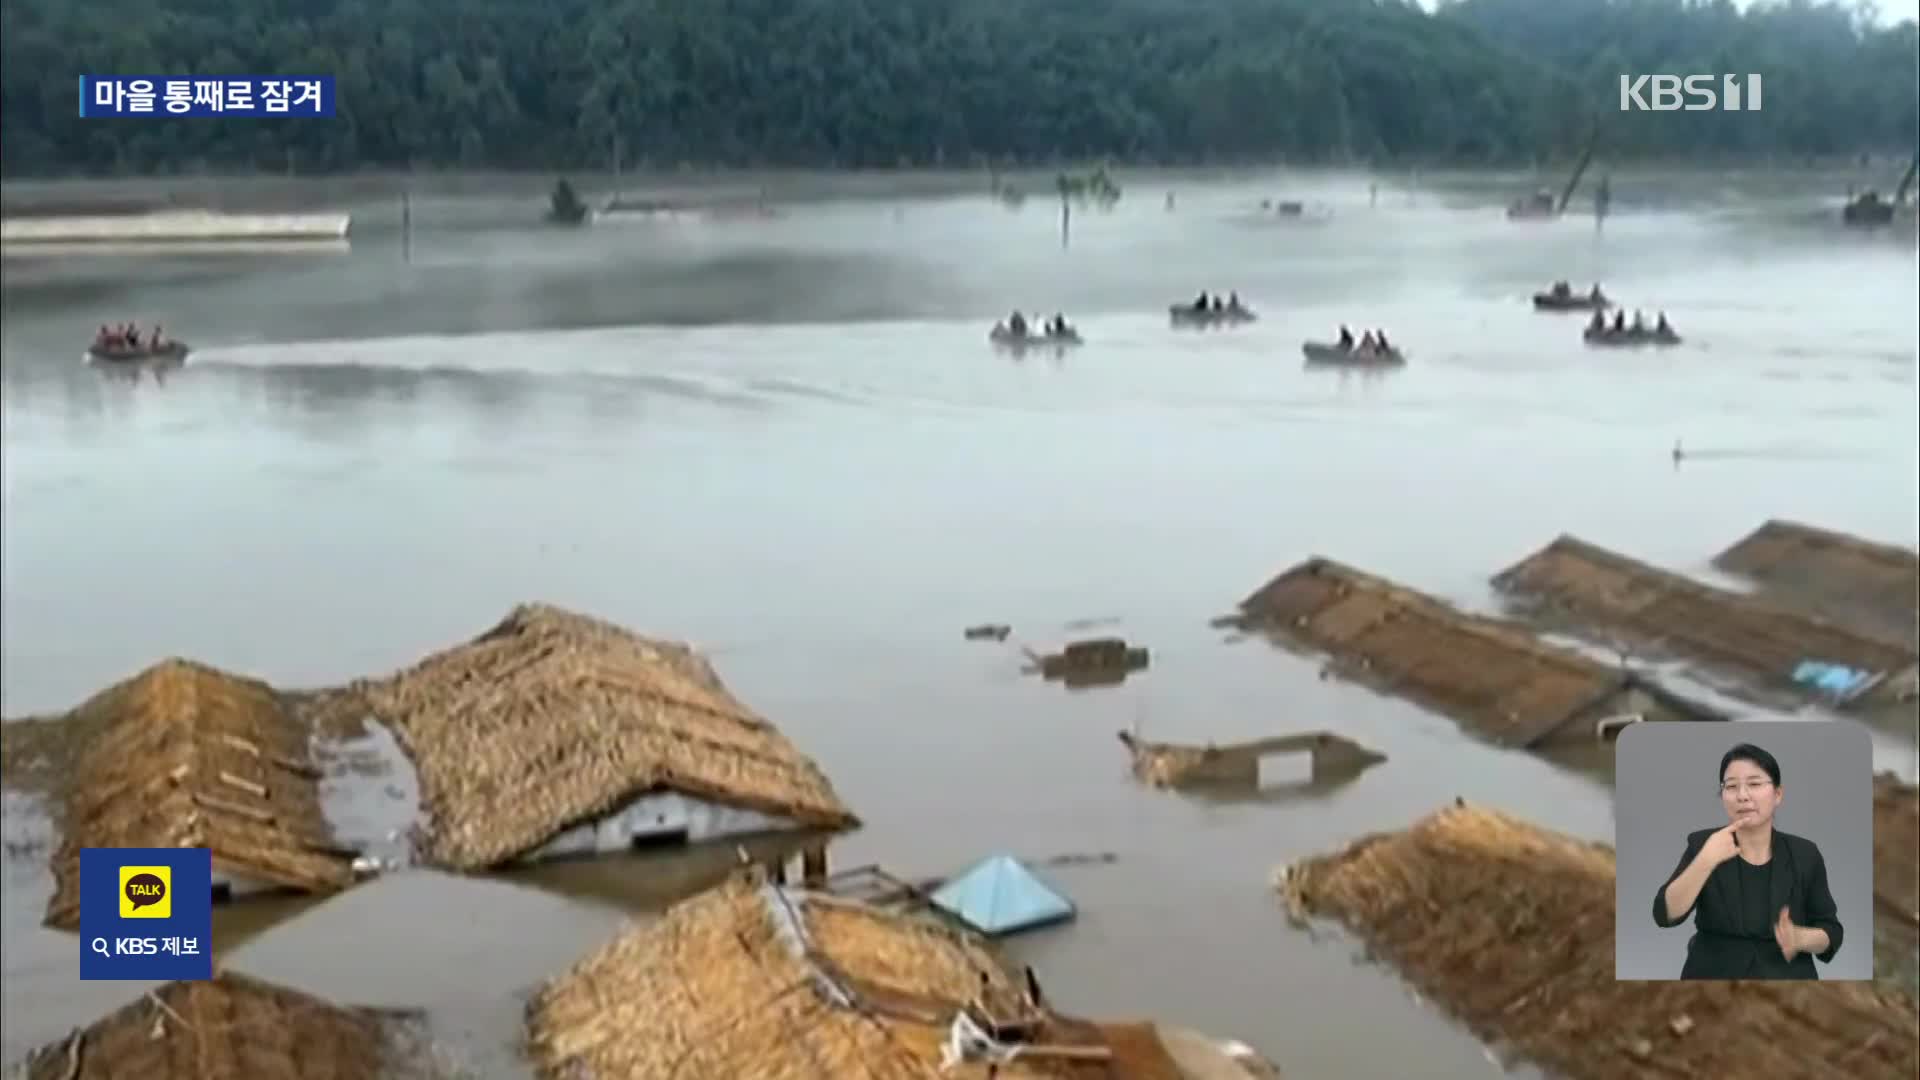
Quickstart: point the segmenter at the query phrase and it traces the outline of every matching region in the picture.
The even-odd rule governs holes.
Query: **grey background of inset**
[[[1767,751],[1779,762],[1784,798],[1775,815],[1775,828],[1810,839],[1820,849],[1844,934],[1843,945],[1831,964],[1814,962],[1822,980],[1869,979],[1872,975],[1874,943],[1872,881],[1872,745],[1869,733],[1850,721],[1746,721],[1634,724],[1624,729],[1616,743],[1615,830],[1616,864],[1616,978],[1622,980],[1677,980],[1694,930],[1692,913],[1681,925],[1663,929],[1653,922],[1653,899],[1682,856],[1689,832],[1728,824],[1719,796],[1716,773],[1722,756],[1737,743],[1750,743]]]

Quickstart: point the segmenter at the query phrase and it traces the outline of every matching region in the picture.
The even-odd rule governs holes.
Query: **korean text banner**
[[[335,80],[333,75],[257,76],[151,75],[80,75],[79,80],[79,116],[83,118],[162,116],[328,117],[335,115]]]
[[[83,848],[80,852],[80,979],[85,980],[204,980],[212,977],[211,934],[212,878],[209,848]]]

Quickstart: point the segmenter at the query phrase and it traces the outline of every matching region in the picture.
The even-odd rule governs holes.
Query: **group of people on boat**
[[[1550,290],[1550,294],[1557,299],[1564,300],[1572,299],[1574,295],[1571,289],[1570,282],[1565,280],[1561,280],[1554,283]],[[1604,295],[1599,284],[1595,283],[1587,295],[1587,299],[1593,302],[1598,303],[1604,300]]]
[[[1338,343],[1341,350],[1350,352],[1355,351],[1366,353],[1389,353],[1392,348],[1383,330],[1371,330],[1364,332],[1357,344],[1351,329],[1343,324],[1340,328]]]
[[[1249,311],[1241,301],[1236,292],[1232,292],[1225,300],[1218,296],[1202,291],[1191,306],[1191,310],[1196,313],[1228,314],[1226,313],[1245,314]]]
[[[1603,312],[1595,311],[1587,327],[1588,334],[1596,336],[1609,335],[1622,335],[1668,337],[1675,335],[1664,311],[1658,313],[1656,325],[1651,330],[1646,326],[1643,313],[1636,311],[1630,326],[1627,321],[1625,311],[1621,310],[1615,313],[1610,325]]]
[[[1076,332],[1061,313],[1056,313],[1053,317],[1042,320],[1042,327],[1035,333],[1022,312],[1015,310],[1004,323],[999,324],[995,329],[1017,337],[1041,336],[1059,338],[1074,336]]]
[[[168,344],[160,326],[156,325],[150,336],[144,336],[136,323],[129,322],[113,326],[103,325],[99,327],[94,344],[96,350],[107,352],[160,351]]]

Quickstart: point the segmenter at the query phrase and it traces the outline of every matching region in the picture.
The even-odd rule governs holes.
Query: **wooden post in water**
[[[403,261],[410,264],[411,238],[411,223],[410,190],[403,190],[401,202],[401,210]]]
[[[1071,203],[1067,195],[1063,193],[1061,199],[1061,231],[1062,249],[1068,249],[1070,242],[1070,221]]]
[[[804,850],[802,854],[802,881],[805,886],[811,889],[823,888],[828,875],[828,865],[826,845],[822,843]]]

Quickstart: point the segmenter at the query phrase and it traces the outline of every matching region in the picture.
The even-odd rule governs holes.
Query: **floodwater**
[[[815,755],[868,826],[834,847],[837,867],[879,860],[905,877],[949,872],[986,853],[1114,852],[1116,862],[1048,871],[1083,909],[1078,923],[1013,943],[1059,1003],[1081,1013],[1149,1015],[1249,1041],[1295,1077],[1490,1076],[1498,1067],[1344,937],[1291,930],[1267,885],[1274,866],[1410,820],[1462,795],[1589,838],[1611,839],[1610,782],[1601,754],[1562,763],[1474,743],[1449,720],[1317,675],[1315,663],[1208,626],[1271,575],[1322,553],[1479,608],[1490,604],[1486,578],[1564,531],[1702,576],[1712,555],[1770,516],[1796,518],[1908,545],[1916,541],[1916,265],[1912,236],[1841,231],[1831,178],[1614,176],[1615,217],[1512,225],[1498,207],[1532,178],[1445,177],[1419,188],[1334,174],[1130,177],[1114,212],[1077,214],[1063,251],[1056,203],[1008,210],[980,194],[808,201],[766,221],[606,224],[581,233],[535,228],[540,196],[416,198],[406,254],[388,202],[362,209],[351,253],[6,262],[4,303],[4,713],[57,710],[171,653],[302,687],[390,669],[487,628],[518,601],[543,599],[703,647],[733,690]],[[404,874],[324,902],[223,912],[226,963],[346,1001],[422,1007],[480,1075],[512,1076],[525,991],[607,938],[624,914],[657,908],[668,861],[654,856],[499,880]],[[1154,740],[1226,740],[1331,727],[1389,756],[1350,783],[1271,802],[1207,802],[1137,788],[1114,732],[1135,727]],[[10,1060],[144,989],[76,981],[74,936],[41,929],[46,821],[24,795],[8,795],[3,1056]],[[1526,296],[1558,277],[1670,315],[1688,344],[1660,353],[1586,350],[1579,317],[1535,314]],[[1153,649],[1152,667],[1116,687],[1074,692],[1020,673],[1020,646],[1057,646],[1084,619]],[[165,383],[109,381],[77,361],[97,324],[158,320],[197,350]],[[1412,358],[1405,370],[1374,376],[1303,370],[1298,346],[1345,323],[1384,327]],[[994,353],[985,331],[1012,307],[1067,311],[1089,343],[1068,355]],[[1238,290],[1263,319],[1234,332],[1173,332],[1164,308],[1203,289]],[[1912,731],[1875,733],[1878,765],[1915,775]],[[1257,221],[1260,197],[1304,199],[1311,221]],[[1008,643],[962,641],[965,625],[1010,622]],[[673,881],[724,871],[712,857]]]

